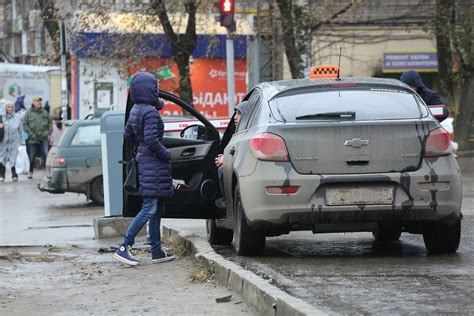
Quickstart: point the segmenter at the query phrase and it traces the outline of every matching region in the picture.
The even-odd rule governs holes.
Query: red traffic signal
[[[235,30],[234,11],[235,13],[235,0],[220,0],[220,25],[232,29],[230,30]]]
[[[220,0],[220,10],[221,14],[234,14],[234,0]]]

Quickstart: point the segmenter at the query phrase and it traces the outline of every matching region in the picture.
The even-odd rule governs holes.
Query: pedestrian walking
[[[0,127],[4,131],[3,138],[0,143],[0,182],[4,182],[5,178],[6,167],[9,165],[11,167],[12,179],[14,181],[18,181],[18,176],[15,167],[19,146],[21,145],[23,133],[22,123],[19,115],[15,113],[15,107],[13,103],[9,102],[6,105],[6,111],[1,120]]]
[[[34,97],[32,106],[25,115],[23,123],[23,128],[27,135],[27,140],[26,140],[28,156],[29,156],[30,164],[28,178],[31,179],[33,175],[35,157],[39,153],[42,158],[46,159],[48,152],[49,145],[48,140],[49,135],[51,135],[53,129],[52,126],[52,121],[47,112],[42,107],[42,97]]]
[[[134,105],[131,110],[125,129],[125,139],[130,140],[136,139],[138,146],[136,158],[138,165],[139,192],[143,199],[141,210],[132,221],[121,244],[113,256],[125,264],[133,266],[138,265],[138,260],[134,258],[131,249],[137,235],[148,221],[150,244],[151,248],[152,262],[157,263],[173,260],[175,256],[172,252],[164,251],[161,246],[161,233],[160,229],[161,219],[165,211],[165,207],[163,203],[163,198],[172,196],[173,192],[170,160],[171,155],[167,148],[162,144],[163,138],[164,124],[159,112],[164,103],[159,100],[158,83],[155,76],[146,72],[138,72],[132,79],[130,87],[130,95]]]
[[[439,94],[434,91],[430,89],[424,84],[420,75],[415,71],[411,70],[405,72],[401,75],[400,80],[412,88],[424,101],[426,105],[444,105],[443,101]]]

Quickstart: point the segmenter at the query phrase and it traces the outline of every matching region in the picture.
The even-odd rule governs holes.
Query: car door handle
[[[229,154],[233,156],[235,153],[235,148],[231,148],[233,149],[230,149]]]
[[[85,162],[86,166],[89,167],[90,167],[91,163],[90,165],[90,160],[88,157]]]
[[[186,149],[181,153],[181,157],[187,157],[192,156],[196,153],[196,149],[194,148],[189,148],[191,149]]]

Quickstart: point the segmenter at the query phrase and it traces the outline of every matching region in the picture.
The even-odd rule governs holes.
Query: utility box
[[[122,158],[124,126],[125,115],[123,111],[106,111],[101,117],[100,124],[101,142],[104,194],[104,212],[106,217],[115,216],[123,216],[123,165],[119,162]]]

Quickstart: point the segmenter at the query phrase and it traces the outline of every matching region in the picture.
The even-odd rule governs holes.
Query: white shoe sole
[[[177,257],[175,256],[169,256],[171,257],[167,257],[159,259],[152,259],[152,263],[160,263],[170,261],[175,259]]]
[[[139,263],[136,261],[131,261],[116,254],[114,254],[114,258],[120,261],[125,264],[132,266],[137,266]]]

